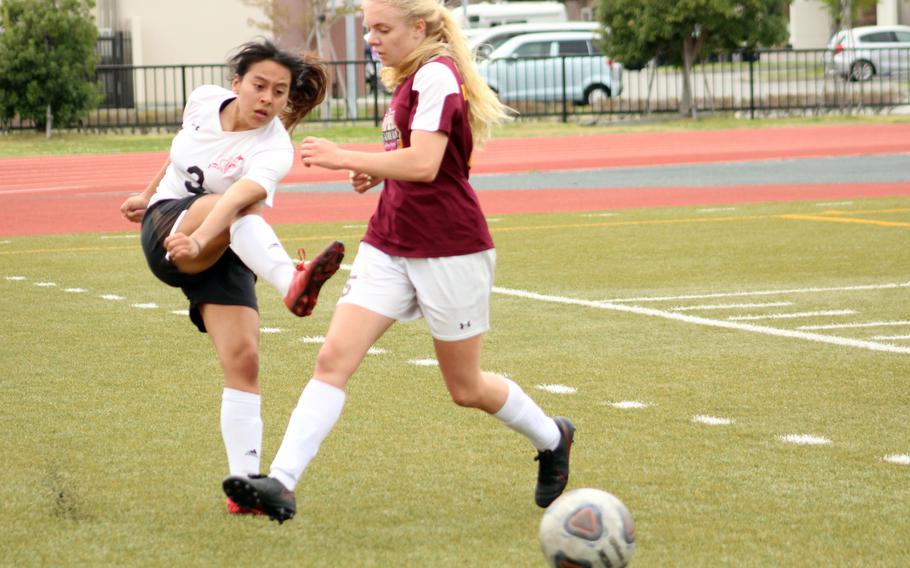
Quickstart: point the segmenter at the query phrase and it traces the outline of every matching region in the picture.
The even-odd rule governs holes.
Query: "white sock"
[[[316,454],[321,444],[331,431],[340,416],[346,397],[345,391],[329,384],[314,379],[309,381],[302,393],[295,409],[292,413],[283,441],[271,466],[270,476],[277,479],[290,490],[294,489],[302,473]]]
[[[236,220],[230,227],[231,242],[230,247],[234,252],[256,275],[270,283],[283,297],[287,294],[296,266],[296,264],[287,253],[280,242],[272,227],[259,215],[245,215]]]
[[[260,459],[262,451],[262,443],[263,423],[261,417],[261,398],[259,394],[226,388],[223,392],[221,411],[221,425],[222,435],[227,453],[230,475],[246,475],[260,472]]]
[[[553,419],[547,416],[542,410],[514,381],[503,377],[509,388],[507,400],[501,409],[493,415],[504,423],[510,428],[526,436],[539,451],[555,449],[560,441],[560,433],[559,428]]]

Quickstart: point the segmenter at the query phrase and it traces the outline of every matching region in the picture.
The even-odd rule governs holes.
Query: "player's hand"
[[[148,199],[147,199],[141,195],[135,195],[126,199],[120,207],[120,211],[123,218],[129,221],[138,223],[141,222],[148,205]]]
[[[195,260],[201,253],[201,247],[199,242],[193,237],[177,232],[165,239],[164,242],[168,257],[172,262],[182,260]]]
[[[368,174],[359,172],[349,171],[349,177],[354,191],[358,193],[363,193],[374,187],[384,180],[381,178],[375,178]]]
[[[314,165],[330,169],[339,169],[342,167],[341,162],[341,149],[334,143],[324,138],[310,137],[306,137],[301,144],[300,151],[301,158],[305,166],[309,167]]]

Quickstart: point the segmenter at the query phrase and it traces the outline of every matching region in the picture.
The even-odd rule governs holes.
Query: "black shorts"
[[[181,212],[188,209],[201,195],[185,198],[159,201],[146,211],[142,221],[141,234],[142,247],[149,267],[155,276],[168,285],[181,288],[190,303],[189,312],[191,320],[202,333],[207,332],[198,307],[202,304],[235,305],[246,306],[258,311],[255,289],[256,275],[228,248],[214,265],[201,273],[193,274],[182,273],[165,257],[166,253],[163,243]]]

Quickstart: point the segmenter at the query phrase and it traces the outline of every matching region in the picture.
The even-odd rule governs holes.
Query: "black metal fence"
[[[734,112],[753,117],[774,114],[881,112],[910,104],[910,49],[887,50],[888,61],[862,62],[869,54],[823,50],[762,50],[752,53],[717,54],[704,59],[695,66],[689,80],[691,107],[694,113]],[[604,74],[610,63],[602,57],[541,58],[485,62],[479,68],[490,84],[497,89],[502,100],[526,119],[553,117],[566,121],[581,118],[603,120],[679,112],[684,89],[683,72],[678,68],[651,63],[638,70],[614,68],[608,80]],[[225,65],[175,65],[145,66],[99,64],[96,78],[105,98],[103,103],[78,126],[85,129],[178,129],[187,96],[197,86],[210,83],[228,86],[230,78]],[[327,64],[332,83],[325,103],[313,111],[309,121],[379,123],[392,96],[376,80],[378,64],[372,61],[342,61]],[[34,126],[26,122],[15,122],[9,127],[22,130]]]

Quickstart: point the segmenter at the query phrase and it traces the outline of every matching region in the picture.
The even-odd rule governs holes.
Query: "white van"
[[[475,54],[478,60],[486,59],[491,52],[510,39],[519,35],[534,33],[565,32],[600,32],[603,26],[598,22],[578,21],[567,22],[508,24],[490,28],[466,30],[470,47]]]
[[[559,2],[545,1],[528,1],[530,2],[474,3],[469,3],[467,7],[467,15],[465,19],[464,7],[460,6],[452,9],[451,13],[459,24],[466,29],[491,27],[509,24],[539,22],[547,23],[568,21],[568,17],[565,5]]]

